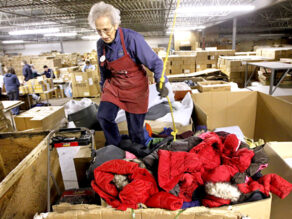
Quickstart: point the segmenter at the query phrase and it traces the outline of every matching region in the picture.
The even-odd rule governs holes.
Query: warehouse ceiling
[[[98,1],[94,0],[0,0],[0,41],[7,40],[18,40],[35,41],[39,42],[44,41],[50,41],[80,39],[85,36],[96,35],[95,31],[90,28],[87,21],[87,16],[92,5]],[[281,1],[283,0],[181,0],[180,7],[181,11],[178,14],[176,27],[181,27],[199,30],[212,26],[248,12],[231,12],[226,9],[219,10],[221,6],[230,6],[240,8],[244,5],[249,5],[254,6],[256,10],[276,4],[283,5],[279,9],[275,10],[271,6],[272,13],[268,12],[263,12],[251,18],[247,18],[248,22],[255,23],[259,20],[267,23],[266,28],[272,27],[279,28],[287,25],[291,26],[291,15],[292,5],[291,0]],[[141,33],[145,36],[164,36],[168,33],[172,23],[177,0],[109,0],[105,2],[113,5],[121,11],[122,27],[131,28]],[[55,28],[61,33],[78,33],[72,36],[62,37],[56,37],[56,33],[46,37],[42,34],[35,34],[35,29],[46,29],[48,28]],[[31,35],[24,35],[10,36],[9,32],[17,30],[33,31]],[[198,8],[206,9],[208,7],[207,12],[203,13]],[[211,6],[215,6],[215,11],[211,10]]]

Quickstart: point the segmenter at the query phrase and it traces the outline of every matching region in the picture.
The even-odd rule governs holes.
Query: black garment
[[[120,142],[119,147],[124,150],[132,153],[139,158],[142,158],[150,154],[155,150],[161,145],[161,143],[155,144],[150,144],[148,147],[144,145],[133,142],[132,141],[128,136],[122,136],[122,140]],[[147,168],[147,165],[146,166]]]
[[[237,203],[248,202],[258,201],[269,197],[267,196],[261,192],[259,191],[255,191],[250,193],[245,194],[241,194],[241,195]]]
[[[202,139],[198,137],[194,136],[182,140],[178,139],[174,142],[173,143],[173,138],[174,137],[170,136],[166,138],[165,139],[160,145],[157,149],[147,156],[143,158],[143,162],[144,162],[147,168],[153,171],[158,168],[158,150],[178,151],[183,151],[187,152],[189,151],[195,146],[202,142]]]
[[[164,116],[168,113],[170,112],[170,108],[168,104],[169,103],[161,103],[156,105],[155,105],[150,108],[146,114],[145,119],[148,120],[155,120]]]
[[[257,147],[253,149],[254,153],[254,157],[252,159],[251,164],[247,170],[246,171],[249,176],[251,176],[255,175],[258,171],[259,167],[264,164],[268,164],[269,159],[264,150],[264,145],[260,146],[257,146]]]
[[[94,179],[94,169],[106,162],[111,160],[120,159],[124,159],[125,157],[125,151],[113,145],[108,145],[108,146],[101,148],[97,150],[92,151],[92,157],[93,159],[88,170],[86,171],[87,179],[90,181]]]

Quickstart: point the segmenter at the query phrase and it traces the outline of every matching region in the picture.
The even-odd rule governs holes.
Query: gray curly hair
[[[109,4],[107,4],[102,1],[101,2],[94,4],[91,8],[88,17],[88,21],[90,26],[94,29],[96,29],[95,23],[96,19],[100,17],[107,16],[111,18],[111,21],[113,25],[119,25],[121,22],[120,14],[120,10]]]

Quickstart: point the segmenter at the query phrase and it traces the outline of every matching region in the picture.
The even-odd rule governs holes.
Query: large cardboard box
[[[231,89],[231,84],[223,81],[204,81],[202,82],[198,82],[198,88],[200,92],[211,92],[226,91],[230,91]]]
[[[248,216],[249,218],[262,219],[269,219],[270,213],[271,202],[271,198],[260,201],[247,203],[219,208],[215,208],[197,207],[189,208],[182,212],[179,210],[175,211],[171,211],[162,209],[141,209],[132,211],[131,209],[124,211],[120,211],[110,208],[94,205],[73,205],[65,203],[53,206],[53,212],[48,214],[48,219],[69,219],[73,218],[102,219],[113,218],[126,219],[130,218],[145,219],[167,219],[171,218],[188,219],[240,219],[244,216]]]
[[[46,130],[50,130],[56,127],[65,117],[64,107],[62,106],[52,106],[48,107],[35,107],[15,117],[14,118],[17,131],[21,131],[29,129]]]
[[[73,97],[94,97],[98,96],[100,91],[99,86],[99,77],[97,71],[88,71],[86,72],[77,72],[71,73],[73,95]]]
[[[261,138],[267,141],[292,141],[292,103],[263,93],[252,91],[230,92],[222,92],[212,92],[193,94],[192,97],[195,105],[196,117],[193,123],[197,124],[206,125],[208,129],[213,129],[221,127],[234,126],[239,126],[246,137],[257,139]]]
[[[265,169],[263,171],[264,174],[272,173],[276,173],[290,182],[292,182],[292,167],[288,165],[285,161],[285,159],[290,158],[292,159],[292,142],[269,142],[265,147],[265,151],[269,157],[269,166]],[[292,193],[291,193],[283,200],[276,196],[273,196],[272,203],[271,215],[271,219],[286,218],[292,218],[292,207],[291,209],[292,201]]]

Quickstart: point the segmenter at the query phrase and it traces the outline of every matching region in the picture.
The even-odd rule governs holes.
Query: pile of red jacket
[[[269,174],[261,177],[254,181],[250,173],[252,168],[256,170],[253,174],[257,172],[264,166],[263,163],[254,163],[255,154],[254,150],[246,148],[239,149],[240,142],[235,135],[230,134],[223,137],[211,132],[205,135],[203,141],[187,152],[183,151],[178,151],[158,150],[158,160],[157,183],[153,176],[148,170],[139,167],[138,164],[122,160],[115,160],[109,161],[96,168],[94,172],[95,179],[91,184],[94,190],[110,205],[116,208],[123,210],[130,208],[136,209],[141,202],[148,207],[152,207],[163,208],[172,210],[181,209],[183,202],[191,202],[193,194],[197,188],[207,185],[212,186],[220,185],[225,183],[228,188],[232,187],[232,192],[223,190],[217,191],[215,187],[211,193],[207,191],[201,201],[204,206],[215,207],[235,203],[238,199],[238,195],[244,195],[255,191],[259,191],[268,197],[271,192],[284,199],[292,190],[292,184],[275,174]],[[115,174],[125,175],[129,178],[129,183],[120,192],[112,182]],[[176,187],[179,190],[178,195],[171,194]]]

